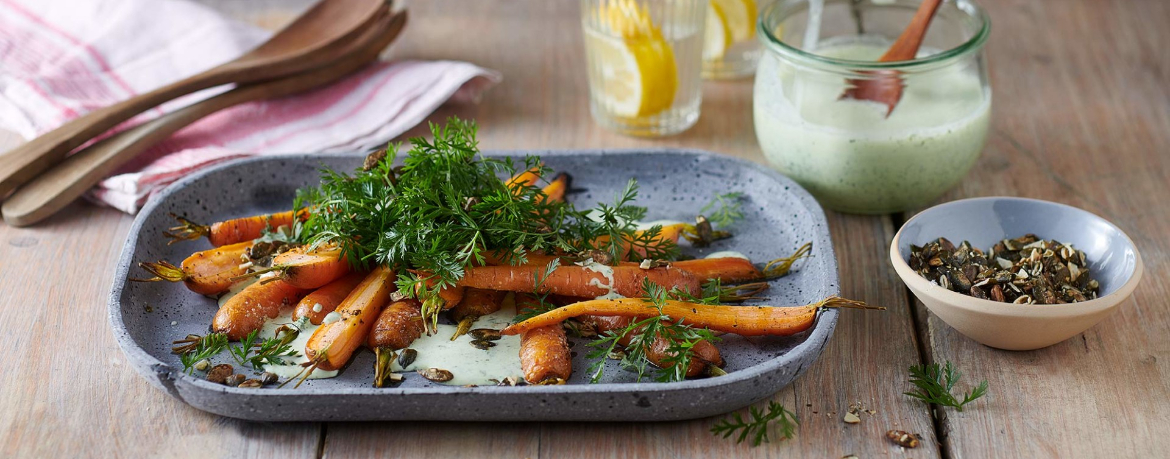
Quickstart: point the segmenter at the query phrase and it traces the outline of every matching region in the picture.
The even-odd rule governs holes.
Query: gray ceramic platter
[[[128,282],[127,278],[145,275],[135,264],[141,261],[170,260],[176,263],[195,251],[210,248],[205,240],[168,245],[161,232],[173,225],[172,212],[202,223],[288,209],[297,188],[317,183],[321,166],[350,171],[362,163],[363,155],[324,155],[310,154],[246,159],[228,163],[192,175],[168,187],[139,213],[125,244],[110,295],[110,319],[116,338],[132,365],[153,385],[196,408],[229,417],[266,421],[397,420],[510,420],[662,421],[702,417],[727,412],[763,399],[791,382],[813,363],[831,336],[837,319],[836,310],[823,311],[812,329],[790,337],[745,338],[727,334],[718,345],[726,361],[727,376],[674,383],[634,383],[632,375],[609,362],[603,382],[589,385],[583,370],[589,365],[585,340],[571,338],[575,355],[571,383],[559,386],[457,387],[434,384],[411,372],[398,388],[372,388],[373,354],[363,349],[337,378],[308,381],[299,388],[240,389],[216,384],[183,373],[178,357],[170,353],[171,342],[188,334],[205,334],[216,310],[216,300],[189,292],[182,284]],[[758,262],[788,255],[804,242],[813,241],[814,257],[798,262],[792,274],[774,281],[760,304],[801,305],[838,293],[837,267],[823,211],[809,194],[792,181],[760,165],[703,152],[682,150],[582,151],[489,152],[485,154],[522,158],[526,154],[540,154],[548,166],[574,175],[573,191],[568,197],[582,207],[610,201],[632,175],[642,186],[638,203],[649,208],[649,219],[690,220],[713,195],[734,191],[745,193],[744,218],[734,226],[735,237],[701,250],[684,245],[683,252],[695,256],[722,250],[737,250]]]

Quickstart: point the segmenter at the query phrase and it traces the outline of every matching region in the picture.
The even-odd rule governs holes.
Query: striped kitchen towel
[[[73,2],[30,0],[0,0],[0,127],[30,139],[84,113],[199,72],[237,57],[267,39],[269,32],[224,17],[204,6],[185,0],[93,0]],[[302,152],[359,151],[383,145],[423,120],[442,103],[474,103],[485,89],[501,80],[498,73],[465,62],[443,61],[381,61],[329,86],[287,98],[245,104],[220,111],[176,133],[106,179],[87,194],[90,199],[133,214],[156,191],[190,172],[230,159],[256,155]],[[126,123],[124,128],[224,90],[212,88],[165,104]]]

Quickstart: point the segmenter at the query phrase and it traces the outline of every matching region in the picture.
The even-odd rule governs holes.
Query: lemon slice
[[[597,13],[604,31],[586,27],[587,49],[591,59],[599,103],[612,114],[619,117],[635,118],[653,115],[671,107],[678,87],[677,70],[672,50],[657,27],[651,21],[645,9],[630,1],[618,0],[601,4]]]
[[[717,7],[723,15],[727,29],[729,29],[732,39],[732,43],[748,40],[753,38],[755,34],[755,28],[757,17],[757,7],[754,0],[711,0]]]
[[[703,58],[706,60],[721,60],[730,46],[733,39],[730,30],[728,26],[726,17],[719,6],[712,0],[708,5],[704,43],[703,50]]]

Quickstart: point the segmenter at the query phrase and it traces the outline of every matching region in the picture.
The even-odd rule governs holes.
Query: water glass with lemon
[[[695,124],[699,117],[702,59],[704,44],[704,25],[709,8],[706,0],[582,0],[583,25],[590,91],[590,108],[594,119],[603,126],[629,135],[646,136],[663,136],[681,132]]]
[[[757,19],[759,8],[769,0],[707,0],[707,12],[703,52],[702,77],[710,79],[731,79],[749,76],[754,74],[761,52],[756,36]]]

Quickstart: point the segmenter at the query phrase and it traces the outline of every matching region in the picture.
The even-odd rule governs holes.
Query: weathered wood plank
[[[1170,92],[1165,89],[1170,62],[1164,18],[1170,17],[1170,4],[1155,1],[1123,2],[1072,1],[1053,9],[1032,1],[985,1],[997,30],[989,49],[993,71],[995,129],[977,169],[942,200],[989,195],[1015,195],[1063,202],[1096,213],[1117,224],[1135,240],[1146,265],[1145,275],[1133,299],[1122,305],[1119,311],[1083,334],[1048,348],[1025,353],[990,349],[960,335],[917,303],[921,317],[926,317],[932,359],[955,361],[965,373],[966,384],[987,378],[991,395],[963,413],[945,412],[943,420],[946,448],[952,457],[1144,457],[1165,455],[1167,440],[1160,427],[1170,424],[1166,401],[1170,399],[1170,311],[1165,306],[1170,293],[1170,209],[1167,204],[1170,169]],[[1109,40],[1070,40],[1091,31],[1108,31]]]

